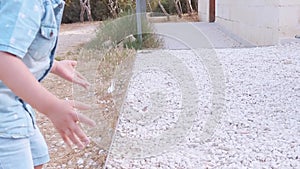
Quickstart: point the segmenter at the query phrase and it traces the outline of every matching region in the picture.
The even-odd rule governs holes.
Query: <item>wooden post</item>
[[[209,22],[215,22],[215,0],[210,0],[209,3]]]
[[[146,14],[146,0],[136,0],[136,10],[137,26],[137,30],[138,40],[139,40],[141,44],[142,42],[142,19],[146,19],[142,16],[145,16]]]

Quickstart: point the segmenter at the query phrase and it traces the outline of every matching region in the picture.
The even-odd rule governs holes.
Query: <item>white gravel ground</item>
[[[186,168],[190,169],[213,168],[251,168],[255,169],[264,168],[284,169],[295,168],[300,168],[300,43],[290,43],[289,44],[267,47],[232,49],[219,49],[215,50],[224,73],[225,97],[224,111],[220,120],[217,115],[212,116],[219,120],[216,126],[213,122],[211,128],[215,130],[214,135],[203,140],[203,129],[212,115],[212,93],[214,87],[211,83],[211,77],[208,73],[207,68],[200,56],[195,54],[190,50],[157,51],[143,52],[139,53],[134,73],[128,91],[127,99],[124,105],[122,114],[106,165],[107,168],[123,168],[127,169],[138,168],[150,169],[155,168],[177,169]],[[141,70],[139,64],[140,58],[157,55],[167,53],[180,59],[189,74],[179,74],[183,76],[191,75],[195,80],[188,82],[188,77],[177,77],[178,74],[163,69],[159,66]],[[184,99],[194,99],[190,100],[190,104],[186,104]],[[188,90],[184,89],[181,85],[189,85]],[[189,94],[188,98],[184,96],[184,92]],[[195,101],[197,110],[193,111]],[[184,106],[190,106],[191,109],[185,109]],[[187,82],[182,84],[181,80]]]

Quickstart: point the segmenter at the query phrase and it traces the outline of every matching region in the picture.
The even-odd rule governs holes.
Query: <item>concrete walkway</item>
[[[254,45],[248,42],[226,30],[217,23],[193,22],[184,22],[180,23],[176,22],[177,23],[155,23],[154,26],[155,30],[162,38],[164,42],[164,48],[169,49],[188,49],[193,48],[191,49],[208,48],[235,48],[250,47],[254,47]]]

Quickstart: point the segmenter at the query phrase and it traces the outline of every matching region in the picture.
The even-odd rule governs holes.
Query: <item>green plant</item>
[[[146,19],[147,18],[142,19],[142,36],[143,38],[141,42],[138,37],[136,15],[125,15],[116,19],[105,21],[98,31],[97,30],[96,38],[87,44],[87,48],[98,48],[98,49],[118,46],[122,45],[123,47],[128,48],[140,49],[151,48],[157,48],[161,46],[161,40],[154,34],[153,27]]]

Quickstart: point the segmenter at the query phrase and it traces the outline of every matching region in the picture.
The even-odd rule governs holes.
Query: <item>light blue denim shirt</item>
[[[64,5],[64,1],[60,0],[0,0],[0,51],[8,52],[20,58],[26,65],[35,77],[36,79],[40,81],[44,78],[51,68],[54,57],[55,50],[57,42],[57,38],[61,21]],[[0,81],[0,137],[13,138],[24,138],[32,135],[36,125],[35,114],[31,106],[24,102]],[[25,87],[24,90],[28,90]]]

